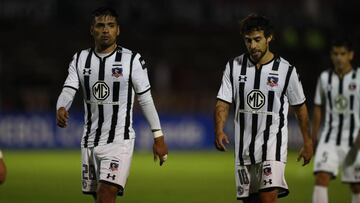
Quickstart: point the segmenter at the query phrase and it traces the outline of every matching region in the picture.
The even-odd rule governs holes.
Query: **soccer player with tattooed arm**
[[[83,98],[85,111],[84,120],[84,129],[81,141],[82,169],[82,191],[86,194],[92,194],[95,198],[97,203],[115,203],[117,195],[123,194],[130,168],[134,146],[135,133],[132,126],[133,112],[133,104],[136,93],[138,101],[154,135],[153,151],[155,160],[159,158],[161,166],[167,160],[168,149],[161,129],[159,117],[152,98],[146,65],[140,54],[117,45],[117,39],[120,33],[118,14],[111,8],[102,7],[92,13],[90,32],[94,40],[94,47],[77,52],[69,66],[67,77],[57,103],[57,125],[63,128],[68,125],[69,110],[76,92],[81,88],[83,92]]]
[[[303,159],[303,165],[307,165],[311,160],[313,152],[313,146],[308,125],[308,113],[306,105],[304,92],[295,67],[291,65],[288,61],[269,50],[270,43],[273,39],[273,28],[268,19],[258,15],[250,15],[241,21],[240,28],[241,35],[247,49],[246,53],[232,59],[228,62],[224,71],[221,85],[218,93],[214,116],[215,124],[215,145],[218,150],[225,152],[229,139],[223,130],[230,110],[230,106],[234,106],[235,144],[235,175],[237,195],[237,199],[247,203],[275,203],[279,197],[287,196],[289,192],[285,177],[285,166],[287,159],[287,143],[288,139],[287,118],[289,105],[294,109],[304,142],[303,147],[300,151],[298,160]]]

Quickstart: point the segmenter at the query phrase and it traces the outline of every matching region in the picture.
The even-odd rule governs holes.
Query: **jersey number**
[[[83,180],[96,180],[95,172],[95,168],[94,165],[91,165],[83,164],[83,168],[82,173]]]
[[[249,180],[245,169],[240,169],[239,171],[238,169],[238,174],[240,182],[241,185],[248,184],[249,184]]]

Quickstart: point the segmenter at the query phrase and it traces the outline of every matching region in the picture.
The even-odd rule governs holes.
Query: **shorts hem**
[[[82,191],[83,194],[88,195],[95,195],[96,193],[97,192],[92,192]]]
[[[281,187],[270,187],[268,188],[261,189],[258,191],[263,191],[269,189],[282,189],[282,192],[278,193],[277,197],[280,198],[282,198],[288,196],[290,192],[288,189]],[[238,197],[235,199],[239,200],[243,200],[251,196],[252,195],[257,195],[260,193],[258,192],[254,193],[253,193],[246,197]]]
[[[336,175],[333,174],[335,173],[323,170],[316,170],[318,171],[314,171],[313,174],[316,175],[316,174],[321,172],[326,173],[330,175],[332,180],[336,179]]]

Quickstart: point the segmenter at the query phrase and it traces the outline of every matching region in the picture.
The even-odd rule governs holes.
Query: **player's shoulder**
[[[245,54],[241,54],[241,55],[235,57],[228,60],[228,63],[232,62],[236,62],[239,66],[240,65],[242,64],[245,57]]]
[[[132,50],[121,46],[118,46],[118,52],[121,52],[123,54],[133,55],[134,54],[135,55],[139,53],[137,52]]]
[[[280,65],[286,67],[292,67],[293,65],[286,59],[280,56],[275,56],[275,60],[278,60]]]

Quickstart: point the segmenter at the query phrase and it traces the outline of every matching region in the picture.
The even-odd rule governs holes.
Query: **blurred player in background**
[[[217,96],[217,101],[215,109],[215,143],[217,150],[225,151],[225,144],[229,143],[228,138],[223,129],[228,116],[230,106],[233,102],[235,109],[234,119],[235,129],[235,172],[237,191],[237,198],[247,203],[253,202],[272,203],[276,202],[278,197],[288,196],[288,188],[285,178],[285,165],[287,158],[287,143],[288,139],[287,118],[289,103],[293,108],[296,114],[304,141],[304,145],[299,154],[299,159],[303,158],[305,166],[310,162],[313,152],[313,146],[308,127],[308,112],[305,103],[305,96],[296,69],[284,59],[273,53],[269,49],[269,45],[273,38],[273,28],[268,19],[262,16],[250,15],[241,21],[240,30],[248,52],[228,61],[224,72],[221,86]]]
[[[352,193],[352,203],[360,203],[360,159],[357,148],[354,144],[355,140],[358,135],[360,127],[360,70],[352,66],[351,62],[354,56],[353,48],[349,40],[345,38],[339,38],[334,40],[331,46],[330,55],[334,68],[323,71],[318,79],[314,101],[313,124],[312,134],[314,139],[317,139],[318,133],[320,128],[321,120],[324,120],[324,126],[317,146],[314,165],[315,183],[313,194],[313,203],[325,203],[329,202],[327,189],[331,180],[337,176],[339,167],[343,165],[341,178],[344,183],[349,183]],[[350,161],[344,163],[345,157]],[[322,115],[325,115],[325,119],[322,119]]]
[[[2,151],[0,149],[0,184],[4,183],[4,182],[6,178],[7,171],[6,170],[6,166],[4,160]]]
[[[69,116],[68,112],[76,92],[81,87],[84,93],[85,119],[84,130],[81,143],[82,161],[82,189],[84,193],[93,194],[97,203],[111,203],[115,202],[117,194],[122,195],[129,172],[133,153],[135,134],[132,124],[132,113],[135,94],[154,135],[154,143],[153,148],[154,158],[160,158],[160,166],[166,160],[168,151],[161,128],[159,118],[152,99],[146,65],[140,54],[117,45],[117,39],[120,33],[118,14],[112,8],[99,8],[92,13],[92,22],[90,31],[94,41],[95,47],[79,51],[74,56],[69,66],[69,72],[57,103],[57,125],[66,128]]]

